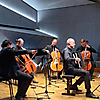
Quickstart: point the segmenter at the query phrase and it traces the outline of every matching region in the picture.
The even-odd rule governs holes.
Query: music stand
[[[50,98],[48,94],[49,93],[53,93],[54,95],[54,92],[48,92],[47,87],[47,74],[46,70],[49,65],[47,61],[44,67],[45,71],[44,69],[45,82],[45,92],[35,94],[37,95],[42,94],[46,94],[48,97],[49,100]]]
[[[47,55],[47,52],[44,52],[42,48],[38,48],[40,49],[36,49],[37,51],[36,55],[33,57],[34,60],[36,56],[42,56]],[[45,87],[37,85],[32,85],[38,87],[45,88]],[[30,54],[30,56],[31,58],[33,54]]]

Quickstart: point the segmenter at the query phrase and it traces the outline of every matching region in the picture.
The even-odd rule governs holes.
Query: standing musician
[[[20,100],[24,100],[25,95],[30,84],[32,80],[32,76],[21,71],[19,66],[15,58],[15,56],[20,55],[27,54],[31,54],[29,53],[35,54],[36,52],[36,50],[16,50],[12,49],[12,42],[9,40],[4,40],[1,45],[2,49],[0,53],[0,62],[1,60],[0,65],[0,76],[6,79],[10,79],[11,78],[16,80],[21,81],[21,83],[19,87],[18,88],[17,93],[15,97],[16,99]]]
[[[15,41],[16,42],[16,46],[15,47],[13,47],[14,50],[26,50],[25,48],[22,47],[24,43],[24,40],[22,38],[17,39]],[[25,63],[25,61],[21,55],[18,55],[18,58],[23,61],[22,62],[24,62]],[[38,83],[38,81],[36,81],[33,79],[33,83]],[[24,64],[20,64],[20,66]],[[34,77],[33,78],[34,78]]]
[[[91,91],[90,89],[91,87],[90,81],[91,77],[89,72],[85,70],[75,68],[75,61],[81,62],[80,61],[82,60],[79,58],[74,58],[72,54],[72,49],[74,48],[75,44],[75,40],[71,38],[70,37],[67,41],[67,45],[65,49],[63,51],[63,56],[64,66],[64,70],[65,74],[70,75],[81,76],[72,86],[71,88],[74,90],[78,91],[82,91],[83,90],[79,90],[77,86],[77,85],[81,85],[84,80],[85,82],[85,88],[87,89],[86,96],[86,97],[95,98],[99,98],[99,97],[94,95]]]
[[[79,46],[76,50],[76,51],[80,51],[81,52],[85,50],[86,47],[89,52],[90,50],[91,56],[90,57],[91,65],[91,69],[89,70],[91,77],[92,77],[94,70],[94,66],[95,66],[92,55],[92,51],[94,53],[96,53],[96,50],[89,45],[88,44],[88,40],[85,41],[83,38],[81,41],[81,46]]]
[[[59,52],[59,50],[57,46],[56,47],[57,41],[57,39],[53,39],[51,45],[48,45],[42,50],[45,51],[49,54],[51,54],[51,52],[57,50],[55,51]],[[59,73],[58,71],[58,79],[61,79],[60,75],[62,74],[62,69]],[[50,79],[49,70],[48,72],[48,76]],[[52,56],[48,56],[48,59],[52,58],[50,57]],[[49,69],[50,69],[50,68],[49,67]]]

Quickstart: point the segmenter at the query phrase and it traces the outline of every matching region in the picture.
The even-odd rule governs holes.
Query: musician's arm
[[[89,50],[90,48],[90,52],[96,53],[96,50],[92,47],[89,45],[90,46]]]
[[[49,54],[50,53],[48,45],[46,47],[42,49],[43,52],[47,52]]]
[[[79,51],[79,47],[75,50],[78,51]]]
[[[47,45],[46,47],[41,50],[47,50],[48,49]]]
[[[10,54],[14,55],[14,56],[26,54],[32,54],[30,53],[34,54],[35,52],[35,50],[15,50],[11,48],[7,48],[7,52]]]
[[[75,50],[78,51],[82,51],[82,47],[80,46]]]
[[[75,61],[75,58],[73,58],[70,56],[70,52],[67,50],[65,51],[64,52],[64,56],[65,60],[69,61],[72,62],[70,61]]]

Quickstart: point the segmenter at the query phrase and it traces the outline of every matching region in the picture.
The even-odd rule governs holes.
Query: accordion
[[[81,52],[75,51],[77,52],[73,52],[73,57],[76,58],[80,58],[82,60],[80,62],[76,61],[75,62],[75,67],[81,69],[85,67],[85,64],[82,57]]]

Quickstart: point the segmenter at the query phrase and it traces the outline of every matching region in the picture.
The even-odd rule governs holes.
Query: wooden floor
[[[62,94],[62,93],[66,93],[65,87],[66,89],[66,83],[62,82],[62,80],[58,80],[58,83],[54,84],[56,83],[52,82],[51,81],[52,85],[48,85],[47,87],[47,91],[50,92],[55,92],[53,93],[48,93],[48,94],[50,98],[50,100],[69,100],[67,99],[74,100],[92,100],[92,99],[92,98],[85,97],[85,91],[86,93],[85,87],[83,82],[81,86],[79,86],[79,89],[82,89],[83,93],[84,94],[76,94],[75,96],[63,95]],[[45,87],[45,78],[43,73],[38,73],[40,74],[35,74],[35,78],[33,78],[39,82],[38,84],[33,84],[32,82],[32,86],[31,84],[27,92],[27,98],[26,96],[25,100],[37,100],[37,98],[43,98],[40,100],[49,100],[47,95],[46,94],[46,93],[39,95],[35,95],[38,93],[40,93],[45,92],[45,88],[42,87]],[[0,100],[10,100],[9,89],[8,85],[4,84],[5,83],[0,83]],[[100,83],[100,78],[97,77],[100,72],[100,69],[95,69],[94,75],[93,76],[93,80],[91,82],[91,87],[92,85],[91,91],[93,91]],[[17,90],[17,86],[13,85],[14,96],[16,94]],[[97,90],[93,93],[98,96],[99,96],[100,99],[100,92],[97,91]],[[75,81],[75,80],[79,77],[75,77],[77,78],[73,79],[73,84]],[[17,100],[14,98],[13,96],[13,100]],[[36,86],[36,89],[33,88]],[[100,90],[100,87],[97,89]],[[49,82],[48,80],[47,85]],[[59,87],[59,88],[57,87],[58,85]],[[94,100],[95,100],[97,99],[93,99]],[[52,81],[54,81],[53,79]]]

